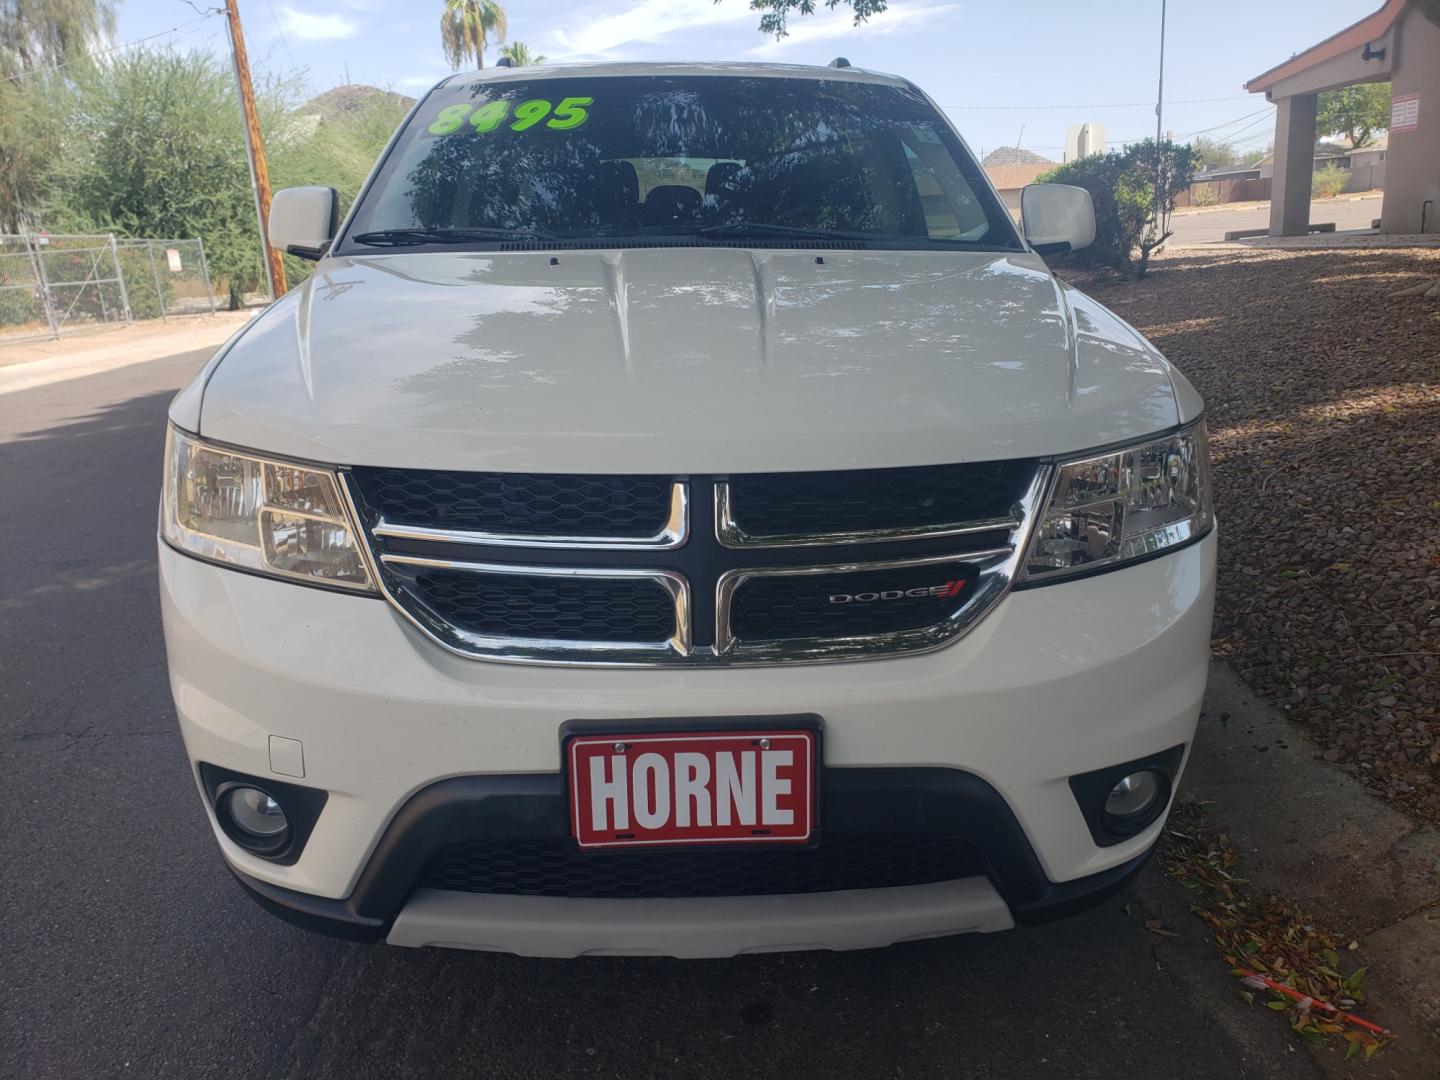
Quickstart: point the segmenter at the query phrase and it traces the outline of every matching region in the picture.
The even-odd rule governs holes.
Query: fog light
[[[289,829],[289,823],[281,806],[270,794],[258,788],[245,785],[236,785],[224,793],[223,809],[234,829],[236,841],[258,851],[272,850],[282,844]]]
[[[1105,803],[1106,818],[1114,819],[1116,824],[1127,825],[1153,808],[1164,787],[1163,779],[1156,771],[1147,769],[1124,776],[1108,793]]]

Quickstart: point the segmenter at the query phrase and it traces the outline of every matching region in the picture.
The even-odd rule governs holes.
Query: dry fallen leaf
[[[1352,941],[1343,956],[1334,935],[1289,902],[1273,895],[1262,900],[1249,896],[1244,878],[1234,872],[1239,860],[1227,837],[1206,825],[1202,808],[1193,803],[1176,803],[1160,843],[1160,857],[1166,874],[1186,888],[1193,913],[1210,928],[1233,974],[1241,980],[1241,995],[1250,1004],[1256,999],[1249,991],[1266,995],[1265,1007],[1288,1017],[1293,1031],[1307,1041],[1322,1042],[1338,1035],[1367,1056],[1390,1040],[1358,1028],[1318,1003],[1322,1002],[1348,1013],[1364,1004],[1362,985],[1369,970],[1362,965],[1342,975],[1341,965],[1359,945]],[[1272,989],[1254,971],[1294,991],[1299,1000]],[[1152,919],[1145,923],[1146,930],[1167,936],[1177,936]]]

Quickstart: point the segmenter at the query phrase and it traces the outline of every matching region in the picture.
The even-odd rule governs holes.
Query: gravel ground
[[[1140,329],[1189,377],[1206,399],[1222,535],[1214,651],[1237,666],[1254,691],[1279,704],[1313,732],[1325,761],[1362,778],[1372,789],[1421,817],[1440,821],[1440,303],[1387,298],[1387,293],[1440,273],[1440,250],[1371,248],[1345,251],[1181,251],[1161,260],[1143,282],[1076,282]]]

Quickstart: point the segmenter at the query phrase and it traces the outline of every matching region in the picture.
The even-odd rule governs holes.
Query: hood
[[[416,468],[597,473],[714,473],[919,465],[1073,452],[1155,432],[1179,421],[1168,365],[1135,331],[1085,296],[1059,287],[1036,256],[1026,254],[658,248],[608,251],[419,253],[327,259],[307,282],[258,318],[215,368],[204,388],[199,431],[208,438],[310,460]]]

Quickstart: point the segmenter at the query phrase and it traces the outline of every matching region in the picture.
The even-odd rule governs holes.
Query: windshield
[[[361,200],[339,249],[346,252],[444,244],[491,248],[518,241],[527,245],[597,240],[619,247],[626,242],[711,242],[839,240],[858,247],[1021,249],[1014,228],[961,142],[921,94],[906,88],[849,81],[715,76],[642,76],[483,81],[435,90],[424,100]]]

